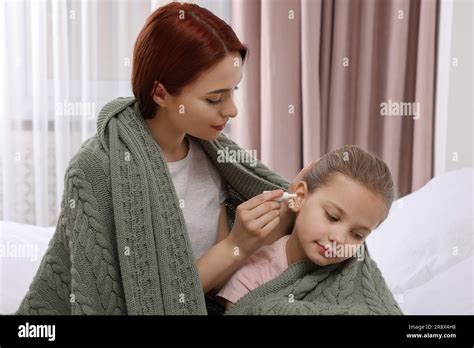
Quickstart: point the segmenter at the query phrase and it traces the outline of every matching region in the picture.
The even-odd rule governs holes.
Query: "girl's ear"
[[[298,213],[301,209],[304,203],[305,198],[307,198],[309,193],[308,187],[306,182],[304,181],[300,181],[296,183],[295,188],[293,193],[297,194],[297,197],[289,199],[288,201],[288,205],[289,207],[293,212]]]

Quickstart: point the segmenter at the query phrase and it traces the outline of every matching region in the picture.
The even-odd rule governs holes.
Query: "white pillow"
[[[457,308],[464,303],[472,315],[472,290],[468,298],[454,279],[459,276],[459,272],[464,272],[463,283],[472,287],[473,270],[468,261],[473,255],[473,227],[474,223],[473,208],[473,192],[474,168],[465,168],[435,177],[420,189],[394,202],[386,221],[368,237],[367,244],[370,255],[377,263],[389,287],[399,301],[401,306],[411,303],[410,294],[417,294],[418,298],[425,296],[425,301],[431,302],[433,310],[439,307],[439,300],[428,291],[430,284],[439,284],[435,277],[442,277],[445,282],[443,301],[452,301],[451,308]],[[419,314],[425,314],[427,307],[413,308],[406,308],[411,312],[419,310]],[[462,263],[464,267],[459,267],[454,275],[453,267]],[[424,289],[427,293],[419,294]]]
[[[433,278],[426,283],[414,288],[408,290],[402,295],[398,295],[399,304],[404,314],[411,315],[419,314],[428,315],[470,315],[474,314],[474,288],[472,275],[474,267],[474,256],[464,260]],[[470,274],[471,281],[466,277]]]
[[[0,314],[13,314],[18,308],[20,303],[27,291],[38,269],[49,242],[54,232],[54,227],[45,228],[29,225],[10,222],[0,221]]]

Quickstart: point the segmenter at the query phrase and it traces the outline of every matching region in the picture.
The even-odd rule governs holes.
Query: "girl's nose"
[[[330,243],[343,244],[344,242],[344,231],[341,229],[335,229],[331,230],[328,237],[329,237],[329,241]]]

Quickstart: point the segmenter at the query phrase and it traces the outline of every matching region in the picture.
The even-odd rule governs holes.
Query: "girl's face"
[[[217,138],[229,119],[235,117],[238,111],[234,102],[234,91],[242,77],[242,60],[239,53],[230,53],[218,63],[201,75],[198,79],[184,87],[179,96],[173,96],[168,93],[163,85],[159,84],[154,96],[155,102],[159,105],[157,117],[164,117],[172,130],[178,133],[184,133],[209,141]]]
[[[385,204],[380,195],[374,193],[360,184],[339,173],[333,175],[329,183],[310,194],[306,182],[302,181],[297,184],[295,191],[298,195],[290,205],[297,215],[293,231],[300,248],[300,252],[305,254],[308,259],[321,266],[338,263],[352,257],[370,233],[374,229],[384,220],[387,212]],[[321,247],[331,248],[325,250]]]

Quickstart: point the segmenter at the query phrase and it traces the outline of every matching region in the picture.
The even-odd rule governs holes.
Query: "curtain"
[[[207,8],[232,25],[239,38],[251,48],[241,87],[236,95],[239,115],[229,128],[231,137],[244,148],[256,150],[261,161],[291,179],[306,162],[344,144],[357,144],[382,156],[389,165],[402,195],[411,192],[428,181],[432,175],[433,82],[436,17],[436,2],[429,0],[353,0],[209,0],[193,2]],[[134,40],[151,11],[169,2],[160,0],[116,1],[7,0],[0,2],[0,219],[44,226],[56,225],[67,165],[82,143],[95,133],[97,113],[105,103],[117,97],[131,95],[130,76]],[[383,117],[379,105],[387,101],[420,103],[421,115],[417,120],[407,117]]]
[[[390,168],[401,197],[420,187],[432,178],[433,156],[433,102],[435,74],[436,0],[275,0],[246,1],[232,0],[231,22],[239,37],[250,49],[250,56],[242,82],[239,115],[232,123],[231,137],[246,149],[256,149],[260,160],[288,178],[293,178],[306,163],[346,144],[355,144],[382,157]]]
[[[147,17],[153,10],[170,1],[142,0],[92,1],[34,0],[24,1],[9,0],[0,2],[0,219],[42,226],[54,226],[58,216],[67,165],[82,143],[95,134],[97,114],[106,102],[118,97],[132,95],[130,77],[134,42]],[[225,20],[229,18],[230,9],[228,1],[194,1],[207,8]]]

